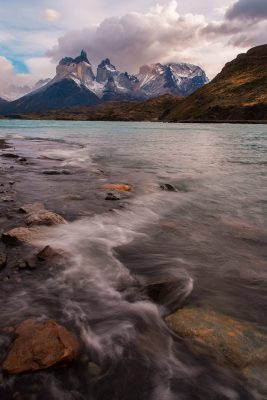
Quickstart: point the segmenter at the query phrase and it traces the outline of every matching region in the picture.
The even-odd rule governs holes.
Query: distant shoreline
[[[6,116],[8,117],[0,116],[0,120],[20,120],[37,121],[41,120],[46,121],[64,121],[95,122],[143,122],[160,123],[195,124],[252,124],[250,125],[257,124],[263,124],[263,125],[267,124],[267,120],[187,120],[175,121],[153,120],[138,120],[110,119],[111,120],[105,119],[88,119],[80,118],[82,119],[74,118],[43,118],[39,117],[34,118],[27,115],[16,115],[12,116]]]

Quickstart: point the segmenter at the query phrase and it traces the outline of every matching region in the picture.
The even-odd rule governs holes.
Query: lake
[[[18,192],[24,200],[44,200],[58,211],[65,205],[54,199],[59,190],[49,179],[37,190],[41,160],[50,160],[52,166],[74,171],[61,190],[72,195],[87,196],[85,201],[71,206],[66,202],[65,216],[69,216],[70,224],[53,229],[46,234],[46,243],[71,252],[70,265],[60,269],[51,277],[37,274],[18,289],[4,289],[1,299],[2,326],[27,317],[54,318],[74,329],[83,342],[83,359],[68,370],[49,370],[35,374],[37,381],[27,375],[8,380],[1,388],[3,398],[12,399],[14,387],[21,395],[20,399],[74,399],[119,400],[263,399],[267,397],[262,376],[262,388],[245,379],[234,368],[223,366],[208,357],[195,354],[185,341],[178,337],[166,326],[164,318],[179,308],[190,307],[208,308],[235,319],[248,322],[258,331],[267,334],[267,125],[130,123],[103,122],[25,121],[1,120],[0,125],[0,138],[6,139],[24,156],[33,160],[30,174],[23,170],[24,182],[19,174]],[[108,202],[99,188],[106,183],[123,183],[133,186],[133,192],[119,195],[120,201]],[[171,286],[169,293],[158,301],[148,298],[144,288],[165,280],[177,283]],[[84,366],[90,360],[100,366],[103,373],[93,378]],[[175,191],[162,190],[161,185],[171,184]],[[37,384],[42,390],[32,389]],[[91,171],[100,172],[91,176]]]

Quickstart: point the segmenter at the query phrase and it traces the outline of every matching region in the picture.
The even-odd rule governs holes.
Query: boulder
[[[51,247],[48,245],[47,245],[37,254],[37,258],[42,261],[45,261],[49,259],[59,255],[59,253]]]
[[[13,343],[9,352],[3,363],[3,370],[10,374],[13,374],[44,369],[60,363],[68,363],[75,359],[79,350],[79,341],[75,335],[54,321],[50,321],[40,322],[32,320],[26,320],[19,325],[15,332],[17,337]]]
[[[18,227],[10,230],[2,234],[2,241],[7,244],[10,245],[19,245],[23,243],[29,243],[32,235],[32,233],[30,229],[22,227]]]
[[[123,191],[128,192],[132,192],[133,190],[132,186],[128,184],[105,184],[104,187],[105,189],[112,190]]]
[[[41,210],[39,211],[30,213],[30,214],[26,216],[25,221],[26,225],[30,226],[39,225],[44,225],[49,226],[54,225],[63,224],[67,223],[65,219],[59,215],[53,212],[45,210]]]
[[[19,211],[23,213],[28,214],[40,211],[45,209],[44,204],[41,202],[33,202],[35,203],[31,203],[21,206],[19,210]]]
[[[267,362],[267,335],[258,331],[252,324],[232,318],[209,309],[193,307],[185,307],[166,318],[167,325],[172,329],[180,336],[186,339],[189,345],[195,350],[199,351],[199,344],[202,349],[206,348],[210,354],[222,362],[227,362],[242,370],[251,365]]]

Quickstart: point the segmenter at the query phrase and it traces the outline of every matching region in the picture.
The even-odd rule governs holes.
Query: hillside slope
[[[108,102],[95,106],[91,106],[77,107],[59,110],[52,112],[33,113],[24,115],[16,115],[16,118],[31,119],[63,120],[71,120],[120,121],[160,121],[163,112],[167,112],[180,102],[181,98],[167,94],[141,102],[136,101],[134,102]]]
[[[267,44],[250,49],[247,53],[238,55],[236,59],[226,64],[222,70],[211,82],[180,102],[180,103],[164,115],[164,120],[168,121],[197,120],[207,121],[224,120],[267,120]]]

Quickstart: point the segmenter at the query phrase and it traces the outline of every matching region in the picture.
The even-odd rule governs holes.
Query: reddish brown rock
[[[132,192],[133,190],[132,186],[128,184],[106,184],[105,183],[104,188],[110,190],[124,191],[128,192]]]
[[[40,210],[40,211],[32,213],[31,213],[25,218],[25,222],[28,226],[41,225],[51,226],[52,225],[64,224],[67,223],[65,219],[59,215],[53,212],[45,210]]]
[[[30,371],[34,371],[48,368],[56,364],[63,363],[69,363],[76,357],[79,350],[79,343],[76,336],[54,321],[39,322],[31,320],[26,320],[19,325],[15,332],[18,336],[13,343],[9,353],[4,361],[3,366],[4,371],[10,374],[20,373]]]
[[[251,324],[247,322],[237,320],[228,316],[209,309],[190,307],[185,307],[166,318],[167,325],[177,333],[181,337],[185,338],[192,349],[199,351],[198,344],[201,344],[207,348],[212,355],[222,362],[227,362],[240,369],[244,369],[249,366],[253,365],[262,364],[267,362],[267,335],[259,331]]]
[[[2,239],[6,244],[13,245],[19,245],[23,243],[29,243],[32,235],[32,233],[29,228],[19,227],[10,230],[2,234]]]
[[[42,261],[45,261],[49,259],[60,255],[59,252],[54,249],[48,245],[47,245],[37,254],[37,258]]]

